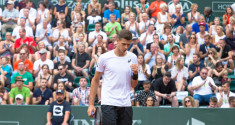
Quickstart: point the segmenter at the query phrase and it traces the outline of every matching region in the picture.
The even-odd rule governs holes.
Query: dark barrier
[[[235,109],[218,109],[196,108],[152,108],[140,107],[142,108],[133,107],[134,116],[133,121],[133,125],[235,125],[234,113],[235,115]],[[46,113],[49,106],[17,106],[5,105],[0,107],[0,125],[46,125]],[[74,119],[71,125],[95,125],[94,119],[87,117],[87,107],[78,107],[72,106],[72,114],[74,115]]]

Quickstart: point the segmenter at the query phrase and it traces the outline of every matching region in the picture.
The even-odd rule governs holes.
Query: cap
[[[199,23],[199,26],[202,26],[200,25],[205,26],[205,24],[206,23],[203,22]]]
[[[59,46],[59,50],[65,50],[65,47],[61,46],[60,48]]]
[[[21,94],[17,94],[19,95],[16,95],[15,99],[19,99],[23,100],[23,96]]]
[[[22,78],[22,76],[17,76],[15,80],[16,81],[23,81],[24,82],[24,80]]]
[[[47,53],[47,50],[45,49],[41,49],[39,52],[40,54]]]
[[[65,11],[63,10],[58,11],[61,13],[65,13]]]
[[[134,37],[136,36],[132,37],[132,40],[134,40],[138,39],[138,37]]]
[[[65,93],[61,90],[57,90],[56,93],[56,94],[59,93],[63,94]]]
[[[7,4],[14,4],[14,2],[10,0],[8,0]]]

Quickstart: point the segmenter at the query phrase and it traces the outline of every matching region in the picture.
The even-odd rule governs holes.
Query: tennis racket
[[[95,125],[101,125],[102,121],[102,116],[101,107],[96,107],[96,110],[93,116],[95,120]]]

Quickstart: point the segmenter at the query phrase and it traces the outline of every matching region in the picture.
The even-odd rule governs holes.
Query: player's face
[[[131,40],[127,40],[123,38],[121,40],[117,40],[118,42],[118,46],[117,47],[121,53],[125,53],[129,47],[131,43]]]

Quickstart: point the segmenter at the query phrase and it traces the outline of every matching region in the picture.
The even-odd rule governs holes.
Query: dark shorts
[[[132,125],[133,114],[132,107],[121,107],[106,105],[101,105],[102,115],[102,125]]]

